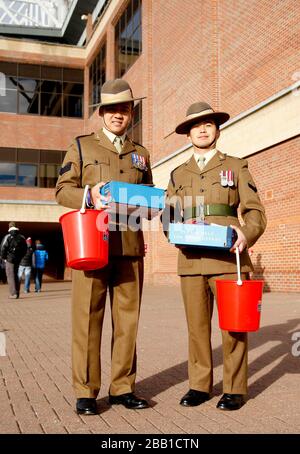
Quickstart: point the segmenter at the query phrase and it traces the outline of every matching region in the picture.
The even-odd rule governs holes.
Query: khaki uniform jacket
[[[183,207],[183,198],[189,195],[192,206],[197,206],[196,196],[204,196],[204,204],[225,204],[236,208],[240,207],[240,213],[245,224],[241,226],[237,217],[229,216],[206,216],[205,220],[209,222],[227,226],[231,224],[240,227],[246,237],[248,247],[252,246],[262,234],[266,227],[266,218],[264,209],[262,205],[253,179],[248,169],[248,164],[246,160],[225,155],[218,151],[201,172],[193,155],[189,160],[172,171],[167,191],[166,206],[176,211],[176,199],[182,211]],[[181,248],[178,254],[178,274],[183,275],[236,273],[236,261],[235,254],[220,249],[192,248]],[[220,175],[221,170],[233,170],[234,186],[222,187]],[[253,268],[248,253],[245,249],[241,255],[241,272],[250,272]]]
[[[152,175],[150,167],[150,163],[149,152],[142,146],[126,138],[123,147],[122,152],[119,154],[114,146],[101,129],[99,132],[84,136],[79,137],[82,153],[82,166],[80,166],[80,156],[76,139],[71,145],[67,151],[57,183],[56,188],[56,199],[59,204],[69,208],[79,209],[81,208],[85,185],[92,187],[100,182],[107,182],[112,180],[138,184],[152,184]],[[110,256],[144,256],[144,242],[142,230],[135,232],[129,229],[126,231],[116,231],[110,232],[109,246]],[[144,157],[148,169],[142,170],[134,166],[132,156],[133,153]]]

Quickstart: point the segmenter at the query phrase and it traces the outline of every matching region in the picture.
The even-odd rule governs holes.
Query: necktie
[[[114,140],[114,145],[118,152],[119,153],[121,153],[122,149],[122,141],[121,137],[117,136],[116,136]]]
[[[201,171],[202,171],[205,166],[205,159],[204,155],[200,155],[198,158],[197,163]]]

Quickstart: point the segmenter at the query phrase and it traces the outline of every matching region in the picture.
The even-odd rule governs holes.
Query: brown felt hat
[[[138,100],[145,99],[145,97],[138,98],[134,98],[133,95],[132,90],[129,84],[125,80],[121,79],[113,79],[115,80],[110,80],[104,83],[101,88],[101,102],[92,106],[98,106],[99,108],[111,105],[137,101]]]
[[[210,118],[213,119],[218,126],[226,122],[230,117],[229,113],[223,112],[215,112],[212,108],[208,103],[204,102],[196,102],[189,107],[186,114],[186,119],[182,122],[176,127],[175,132],[179,134],[188,134],[192,126],[200,121]]]

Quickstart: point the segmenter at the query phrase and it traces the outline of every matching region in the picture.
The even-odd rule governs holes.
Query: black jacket
[[[21,266],[32,266],[32,262],[33,248],[31,246],[27,246],[27,251],[26,253],[22,259],[20,263]]]
[[[25,255],[27,250],[27,246],[26,241],[24,236],[20,234],[18,230],[14,230],[8,233],[4,238],[1,243],[0,252],[1,258],[6,260],[10,263],[19,264],[21,260]]]

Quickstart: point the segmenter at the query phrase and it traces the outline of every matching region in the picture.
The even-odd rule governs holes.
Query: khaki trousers
[[[213,381],[213,371],[211,337],[211,321],[213,310],[213,300],[216,295],[216,279],[237,279],[237,274],[226,274],[222,275],[199,275],[181,276],[181,287],[185,308],[188,327],[189,345],[189,350],[188,371],[190,388],[208,393],[212,391]],[[223,392],[235,394],[247,394],[247,333],[238,333],[222,331],[223,361]],[[247,274],[242,273],[242,278],[246,280]]]
[[[136,341],[143,283],[143,258],[121,257],[111,258],[109,265],[102,269],[90,271],[74,271],[72,290],[72,355],[73,387],[77,398],[96,398],[99,392],[101,383],[101,361],[100,354],[102,329],[107,291],[109,288],[112,320],[111,366],[111,377],[110,394],[117,395],[133,392],[136,378]]]

